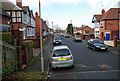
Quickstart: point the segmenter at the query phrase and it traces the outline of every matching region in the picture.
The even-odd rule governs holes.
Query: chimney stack
[[[18,7],[22,7],[22,0],[16,0],[16,4]]]
[[[102,10],[102,15],[106,14],[105,13],[105,10],[103,8]]]

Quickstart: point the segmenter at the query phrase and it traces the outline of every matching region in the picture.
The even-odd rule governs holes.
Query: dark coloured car
[[[66,36],[66,38],[69,38],[70,37],[67,33]]]
[[[91,39],[87,41],[87,46],[88,48],[92,48],[94,50],[102,50],[107,51],[108,47],[108,46],[105,45],[102,41],[103,40],[95,39]]]
[[[60,38],[58,37],[54,37],[53,44],[53,45],[58,44],[62,44],[62,42]]]

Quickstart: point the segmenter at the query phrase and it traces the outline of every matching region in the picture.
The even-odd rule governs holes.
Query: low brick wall
[[[33,39],[33,44],[34,42],[33,47],[36,48],[40,48],[40,39]]]

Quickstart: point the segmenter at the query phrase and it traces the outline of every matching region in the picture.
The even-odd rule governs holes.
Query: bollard
[[[114,47],[117,47],[117,36],[115,36],[114,39]]]

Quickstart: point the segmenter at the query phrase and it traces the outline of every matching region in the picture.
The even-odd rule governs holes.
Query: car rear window
[[[76,37],[82,37],[78,35],[77,35]]]
[[[68,49],[58,49],[60,50],[55,50],[53,53],[53,57],[61,56],[65,56],[70,55],[70,53]]]

